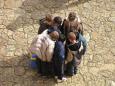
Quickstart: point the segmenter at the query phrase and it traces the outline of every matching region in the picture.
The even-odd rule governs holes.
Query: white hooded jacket
[[[37,35],[37,37],[35,37],[31,44],[30,48],[30,52],[36,54],[40,60],[41,59],[43,61],[50,62],[52,58],[55,44],[55,41],[51,40],[50,36],[47,34],[47,30],[46,30],[41,34]]]

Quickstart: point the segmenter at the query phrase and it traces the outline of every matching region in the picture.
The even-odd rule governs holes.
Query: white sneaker
[[[62,80],[63,81],[67,81],[67,78],[63,77]]]
[[[57,82],[60,83],[68,80],[66,79],[68,78],[63,77],[62,79],[57,79]]]

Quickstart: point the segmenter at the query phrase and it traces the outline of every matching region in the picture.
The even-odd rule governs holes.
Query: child
[[[79,33],[79,42],[80,40],[83,44],[83,46],[84,50],[83,48],[84,53],[83,53],[84,55],[87,47],[87,42],[85,38],[83,36],[83,26],[81,21],[79,17],[75,15],[77,14],[74,12],[70,12],[67,19],[64,19],[62,26],[62,31],[61,29],[62,33],[63,34],[64,34],[67,41],[68,33],[70,32],[74,32],[75,34]]]
[[[49,14],[47,14],[45,18],[41,19],[40,20],[39,22],[40,26],[38,32],[38,34],[40,34],[45,30],[51,27],[52,25],[53,19],[52,21],[52,16]]]
[[[67,57],[65,61],[66,67],[66,71],[67,75],[72,76],[77,73],[77,64],[81,64],[77,61],[80,61],[82,55],[81,52],[83,48],[82,43],[82,42],[78,40],[78,34],[77,36],[72,32],[71,31],[68,35],[68,42],[67,46],[68,52],[67,53]]]
[[[57,76],[57,82],[60,82],[68,80],[64,77],[64,66],[65,52],[64,45],[60,37],[58,41],[56,41],[54,51],[53,59],[54,71],[55,76]]]
[[[31,44],[30,48],[30,52],[33,54],[37,55],[37,59],[40,61],[38,63],[40,62],[40,64],[41,65],[37,64],[41,67],[38,67],[38,72],[42,73],[41,74],[41,75],[46,76],[52,74],[52,62],[51,62],[53,54],[55,43],[56,40],[58,40],[59,36],[58,32],[53,29],[52,30],[48,31],[50,30],[45,30],[42,34],[38,35],[36,36],[38,37],[35,37]]]

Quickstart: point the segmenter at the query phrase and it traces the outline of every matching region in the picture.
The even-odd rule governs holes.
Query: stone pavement
[[[79,0],[81,2],[76,2],[77,0],[0,0],[0,86],[115,86],[115,0]],[[47,78],[43,78],[36,74],[36,72],[30,69],[28,66],[29,61],[27,55],[27,50],[32,40],[36,35],[39,26],[38,24],[38,20],[48,13],[52,14],[54,16],[59,15],[64,18],[67,17],[68,13],[72,11],[76,12],[79,15],[83,22],[84,30],[86,38],[89,40],[88,49],[87,53],[86,54],[83,58],[81,65],[79,67],[78,75],[71,77],[68,78],[67,82],[61,83],[57,83],[52,79]]]

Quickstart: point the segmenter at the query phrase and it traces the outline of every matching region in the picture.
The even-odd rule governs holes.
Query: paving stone
[[[0,50],[0,55],[2,56],[6,55],[7,51],[6,50],[6,46],[0,45],[1,49]]]
[[[83,7],[90,9],[91,7],[89,3],[87,2],[83,4]]]
[[[4,29],[5,27],[5,25],[0,25],[0,29]]]
[[[14,8],[15,6],[15,0],[7,0],[3,3],[5,3],[5,8]]]
[[[15,45],[16,43],[17,42],[13,39],[8,39],[8,45]]]
[[[2,79],[0,79],[4,82],[13,82],[14,78],[13,75],[14,77],[14,69],[12,68],[4,68],[3,70]]]
[[[22,67],[16,67],[15,70],[15,74],[19,76],[21,76],[25,74],[25,69]]]
[[[109,20],[110,21],[114,23],[115,25],[115,17],[110,17]]]
[[[15,45],[8,45],[7,47],[7,51],[14,51],[15,49]]]
[[[0,8],[3,8],[4,6],[4,0],[0,0]]]
[[[13,83],[11,82],[5,81],[7,82],[3,82],[2,81],[1,86],[13,86]]]
[[[14,52],[12,51],[8,51],[6,55],[7,56],[14,56]]]

